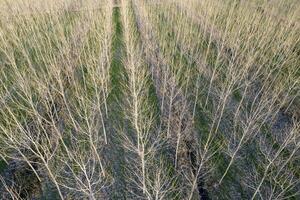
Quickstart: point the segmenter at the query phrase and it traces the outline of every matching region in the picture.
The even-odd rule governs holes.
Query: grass
[[[0,199],[27,199],[37,196],[42,199],[196,199],[298,199],[300,186],[298,165],[300,148],[299,100],[300,83],[299,68],[299,5],[296,0],[253,1],[221,0],[202,1],[192,0],[183,1],[177,0],[156,1],[132,0],[79,1],[59,0],[42,2],[29,0],[17,1],[0,2],[0,121],[0,157],[15,163],[20,172],[13,172],[11,179],[4,171],[13,171],[10,166],[0,159]],[[30,190],[35,186],[42,189],[38,194]]]
[[[113,172],[116,179],[115,187],[118,191],[113,194],[113,199],[125,199],[125,190],[126,184],[124,180],[124,171],[125,173],[124,164],[125,160],[124,155],[124,150],[120,147],[122,142],[117,136],[117,126],[123,127],[125,122],[122,121],[123,116],[122,109],[120,105],[123,100],[124,96],[123,87],[125,70],[123,65],[122,58],[124,54],[123,33],[122,23],[120,17],[120,9],[115,7],[113,11],[114,33],[112,45],[113,57],[110,70],[111,78],[112,90],[108,99],[109,103],[110,101],[111,113],[112,113],[110,118],[116,120],[117,124],[111,128],[115,129],[114,134],[111,139],[112,141],[112,146],[116,146],[115,154],[113,162]]]
[[[1,173],[6,169],[7,165],[5,161],[3,160],[1,160],[0,163],[0,173]]]

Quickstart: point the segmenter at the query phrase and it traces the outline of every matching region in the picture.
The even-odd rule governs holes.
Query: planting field
[[[0,200],[79,200],[134,199],[163,200],[213,200],[300,199],[300,0],[162,0],[0,0]]]

